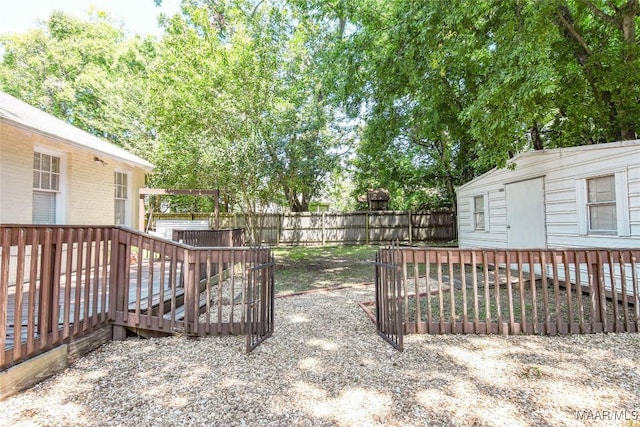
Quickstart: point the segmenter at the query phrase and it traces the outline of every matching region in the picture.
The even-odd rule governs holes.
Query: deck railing
[[[113,339],[124,339],[127,330],[136,330],[142,334],[182,333],[203,335],[244,333],[245,296],[244,292],[248,269],[269,262],[269,249],[253,249],[241,247],[216,247],[198,248],[120,227],[90,227],[30,225],[0,225],[0,371],[62,344],[72,342],[103,328],[113,326]],[[241,241],[230,230],[226,238],[232,245]]]
[[[245,230],[241,228],[233,229],[201,230],[188,230],[174,229],[172,232],[172,240],[180,242],[191,246],[200,247],[240,247],[245,245]]]
[[[400,307],[405,333],[545,334],[549,335],[604,332],[636,332],[640,330],[640,265],[637,261],[640,256],[640,249],[492,250],[442,249],[401,247],[380,249],[380,259],[393,260],[401,276],[401,301],[397,304],[386,304],[381,307]]]
[[[246,286],[247,271],[254,266],[269,261],[265,259],[270,250],[244,247],[194,247],[127,230],[120,230],[117,236],[116,264],[120,266],[113,280],[121,285],[116,287],[111,314],[114,325],[146,331],[181,333],[197,335],[223,335],[244,333],[245,299],[244,290]]]
[[[60,344],[85,335],[108,324],[109,320],[107,295],[110,278],[109,256],[111,252],[114,229],[110,227],[81,227],[1,226],[0,279],[0,369],[11,365]]]

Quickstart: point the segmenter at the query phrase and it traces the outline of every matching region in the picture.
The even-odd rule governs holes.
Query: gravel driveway
[[[405,351],[399,354],[377,336],[374,326],[356,303],[374,299],[371,285],[276,299],[276,334],[248,356],[244,354],[244,337],[191,339],[184,337],[112,342],[91,353],[60,374],[19,395],[0,403],[0,425],[120,425],[124,426],[223,425],[315,426],[438,425],[549,425],[640,425],[640,334],[621,334],[557,337],[405,336]]]

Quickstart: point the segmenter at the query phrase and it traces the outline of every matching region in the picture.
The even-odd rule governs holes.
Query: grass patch
[[[276,261],[275,284],[277,294],[283,294],[325,288],[331,288],[374,281],[375,269],[373,263],[378,246],[359,245],[355,246],[294,247],[288,248],[276,248],[272,250]]]

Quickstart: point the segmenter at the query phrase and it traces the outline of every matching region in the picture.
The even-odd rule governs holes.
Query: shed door
[[[546,233],[544,199],[544,178],[537,178],[506,185],[507,240],[509,248],[546,248]]]

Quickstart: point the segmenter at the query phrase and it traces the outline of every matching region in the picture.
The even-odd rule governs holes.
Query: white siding
[[[138,224],[138,189],[143,187],[146,170],[115,158],[100,155],[107,163],[103,165],[97,164],[94,160],[96,153],[70,145],[34,132],[30,132],[0,121],[0,223],[31,223],[33,208],[33,150],[54,152],[66,159],[61,166],[61,175],[65,181],[61,183],[61,192],[62,202],[57,208],[61,210],[56,222],[60,224],[89,225],[112,225],[114,221],[114,170],[128,173],[130,180],[130,213],[127,225],[136,228]]]
[[[640,243],[640,140],[524,153],[514,159],[515,169],[494,170],[458,188],[459,244],[463,248],[476,247],[501,248],[507,247],[506,228],[505,184],[544,176],[545,188],[547,242],[548,248],[576,247],[607,247],[618,248],[637,247]],[[619,227],[620,232],[629,236],[591,235],[581,233],[581,227],[587,227],[580,209],[584,209],[583,203],[578,200],[577,181],[603,174],[616,174],[618,185],[622,176],[626,175],[626,207],[622,206],[628,218],[628,228]],[[489,194],[489,208],[488,219],[490,226],[488,232],[475,232],[472,227],[464,227],[472,217],[467,211],[470,207],[465,200],[480,194]]]

